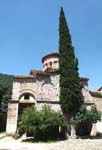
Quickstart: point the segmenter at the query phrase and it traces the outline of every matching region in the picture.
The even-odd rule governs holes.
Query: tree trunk
[[[66,134],[66,136],[68,139],[71,134],[71,128],[70,117],[69,116],[65,116],[64,114],[64,118],[67,129]]]
[[[76,135],[75,124],[73,122],[71,125],[71,137],[72,139],[76,139]]]
[[[76,133],[75,124],[73,123],[71,123],[71,117],[69,116],[65,116],[64,114],[65,122],[67,129],[66,136],[67,138],[76,139]]]

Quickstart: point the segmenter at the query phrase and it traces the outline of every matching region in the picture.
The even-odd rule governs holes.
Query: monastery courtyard
[[[41,143],[32,143],[22,142],[22,140],[20,139],[16,140],[11,137],[6,137],[5,134],[3,135],[4,134],[0,135],[0,150],[102,150],[102,138],[100,139],[77,139],[71,140],[73,139],[68,140],[55,142]]]

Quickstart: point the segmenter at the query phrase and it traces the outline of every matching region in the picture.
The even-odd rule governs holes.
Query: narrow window
[[[48,65],[46,62],[45,66],[47,67]]]
[[[54,61],[54,63],[57,63],[59,61]]]

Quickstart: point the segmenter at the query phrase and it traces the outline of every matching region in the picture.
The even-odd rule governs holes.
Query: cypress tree
[[[69,120],[69,124],[71,119],[78,111],[81,104],[81,95],[80,80],[78,70],[78,59],[75,57],[74,48],[72,45],[72,42],[71,37],[67,23],[64,12],[63,8],[61,7],[60,15],[59,20],[59,58],[60,76],[60,98],[61,108],[64,115],[67,116],[67,120]]]

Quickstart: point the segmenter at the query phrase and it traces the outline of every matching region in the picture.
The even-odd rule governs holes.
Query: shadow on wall
[[[0,115],[0,132],[6,131],[6,125],[7,115],[8,114],[4,113]]]

